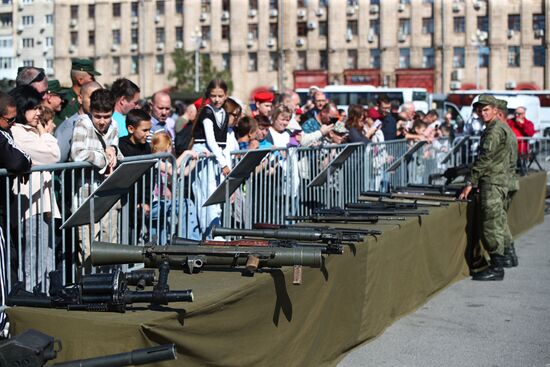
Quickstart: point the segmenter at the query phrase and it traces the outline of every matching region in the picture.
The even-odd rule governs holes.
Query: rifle
[[[447,196],[435,195],[425,195],[421,193],[417,192],[404,192],[384,193],[373,191],[364,191],[360,193],[362,196],[381,197],[395,199],[395,198],[402,199],[416,200],[429,201],[436,201],[441,203],[446,202],[451,202],[460,201],[459,199],[453,198]]]
[[[397,210],[408,209],[418,209],[418,204],[414,202],[407,203],[395,202],[387,202],[380,201],[376,202],[372,202],[352,203],[346,203],[345,206],[348,209],[361,209],[380,210],[384,210],[393,209]]]
[[[420,207],[436,207],[447,206],[450,204],[447,202],[441,202],[426,200],[421,200],[414,198],[402,198],[387,196],[373,196],[363,196],[358,198],[359,201],[365,203],[375,203],[394,204],[399,203],[414,204]]]
[[[366,216],[370,215],[381,216],[412,216],[425,215],[429,214],[429,211],[425,209],[421,210],[417,209],[395,209],[389,208],[385,210],[359,209],[344,209],[336,207],[326,209],[314,209],[312,214],[321,215],[339,215],[348,217],[355,216]]]
[[[343,254],[343,247],[341,243],[329,243],[325,244],[311,243],[299,243],[294,241],[286,240],[240,239],[242,240],[226,241],[219,241],[205,240],[199,241],[173,236],[170,242],[171,245],[176,246],[208,246],[231,247],[261,247],[284,248],[319,248],[323,254]]]
[[[14,366],[37,367],[45,366],[48,361],[55,359],[62,348],[61,341],[33,329],[29,329],[24,332],[12,338],[0,343],[0,366]],[[49,367],[118,367],[140,365],[176,359],[176,350],[174,344],[167,344],[154,347],[138,349],[130,352],[110,355],[86,359],[53,364]]]
[[[172,245],[166,246],[134,246],[103,242],[93,242],[91,249],[91,261],[94,266],[139,263],[143,263],[146,268],[154,268],[165,262],[172,269],[181,269],[185,272],[191,274],[206,270],[227,267],[233,268],[245,266],[245,273],[252,273],[261,268],[279,268],[285,266],[294,266],[294,284],[301,284],[301,265],[319,269],[323,263],[323,257],[320,248],[290,247],[258,247],[222,246],[204,246],[193,244],[185,246]]]
[[[167,283],[169,266],[162,263],[159,269],[159,279],[152,291],[129,291],[125,275],[120,269],[108,274],[97,274],[83,275],[80,283],[63,286],[60,270],[49,272],[50,281],[49,296],[43,293],[33,293],[24,290],[22,283],[17,283],[13,288],[7,298],[7,305],[12,306],[21,306],[51,308],[64,308],[70,311],[77,310],[83,311],[116,312],[124,313],[128,305],[135,303],[149,303],[153,305],[164,305],[170,302],[193,302],[193,294],[191,290],[179,291],[170,291]]]
[[[334,215],[312,214],[313,215],[295,216],[285,216],[285,220],[290,221],[300,221],[323,222],[359,222],[376,223],[380,220],[399,221],[406,220],[406,217],[388,216],[382,216],[368,215],[364,216],[354,215]]]
[[[409,193],[429,195],[440,195],[446,197],[452,197],[456,198],[458,196],[457,193],[463,188],[445,186],[445,185],[419,184],[409,184],[406,186],[400,186],[396,187],[395,191],[401,193]]]
[[[219,227],[214,227],[212,230],[212,236],[245,236],[267,238],[272,238],[280,240],[313,241],[321,241],[325,243],[358,242],[363,240],[363,236],[359,234],[346,234],[340,231],[331,229],[319,229],[308,231],[304,231],[296,228],[282,229],[238,229]]]
[[[296,230],[302,232],[306,232],[322,230],[332,230],[341,232],[344,235],[349,234],[368,235],[372,235],[374,236],[383,234],[378,230],[363,229],[353,228],[326,226],[311,226],[311,227],[299,225],[300,226],[285,225],[265,223],[256,223],[252,225],[254,229],[291,229]]]
[[[442,178],[445,178],[446,180],[444,185],[448,185],[452,183],[455,179],[461,176],[466,176],[470,175],[471,169],[474,164],[463,164],[458,166],[448,168],[441,174],[431,174],[428,179],[430,183],[434,180]]]

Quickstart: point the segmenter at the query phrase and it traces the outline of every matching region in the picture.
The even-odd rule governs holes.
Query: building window
[[[70,18],[73,19],[78,19],[78,5],[71,5],[70,8]]]
[[[4,14],[0,14],[0,26],[3,27],[11,27],[13,22],[13,18],[11,13],[2,13]]]
[[[322,8],[327,8],[328,6],[328,0],[319,0],[319,7]]]
[[[201,0],[201,12],[204,13],[210,13],[211,9],[211,5],[210,0]]]
[[[12,67],[12,58],[8,57],[0,57],[0,69],[11,69]]]
[[[112,16],[115,17],[120,17],[121,15],[121,4],[118,2],[112,4]]]
[[[222,56],[222,61],[221,70],[230,70],[231,65],[230,60],[230,53],[223,53]]]
[[[176,0],[175,3],[175,8],[176,14],[183,14],[184,4],[183,0]]]
[[[134,17],[138,17],[139,15],[139,3],[136,1],[135,1],[131,3],[131,16]]]
[[[454,47],[453,50],[453,67],[456,68],[464,68],[465,66],[465,48],[463,47]]]
[[[533,14],[533,31],[540,30],[544,30],[545,28],[545,18],[544,14]]]
[[[423,18],[422,21],[422,33],[427,34],[433,34],[434,32],[434,19],[432,18]]]
[[[453,20],[453,29],[454,33],[465,33],[465,17],[461,16],[459,17],[454,17]]]
[[[423,48],[422,53],[422,67],[425,68],[433,68],[434,66],[434,49],[432,48]]]
[[[116,56],[117,57],[112,57],[112,72],[111,70],[112,75],[120,75],[120,67],[121,69],[120,61],[120,57]]]
[[[248,61],[247,70],[250,71],[257,71],[257,66],[258,68],[257,61],[257,53],[248,53]]]
[[[520,65],[520,47],[518,46],[509,46],[508,49],[508,66],[511,67],[519,67]]]
[[[45,45],[48,46],[53,47],[54,45],[54,38],[52,37],[46,37],[45,40]]]
[[[22,16],[22,24],[25,25],[30,25],[34,24],[34,16]]]
[[[155,69],[155,73],[158,74],[164,74],[164,55],[158,55],[156,56]]]
[[[488,67],[489,65],[489,57],[490,51],[489,47],[481,47],[479,48],[479,52],[478,63],[479,67]]]
[[[350,69],[357,69],[358,65],[358,53],[356,49],[349,49],[347,52],[347,68]]]
[[[350,34],[354,36],[357,36],[358,32],[358,24],[357,20],[350,20],[348,21],[347,22],[347,33],[345,34],[349,35]]]
[[[322,37],[327,37],[328,33],[328,29],[327,22],[325,21],[320,21],[318,22],[319,36]]]
[[[297,3],[297,7],[300,8],[307,8],[307,5],[308,1],[306,0],[298,0]]]
[[[298,51],[297,54],[296,70],[304,70],[306,69],[307,61],[307,55],[306,51]]]
[[[319,68],[322,70],[327,70],[328,68],[328,54],[326,50],[323,50],[319,51],[319,60],[320,58]]]
[[[230,0],[222,0],[222,11],[225,11],[230,12]]]
[[[268,71],[277,71],[278,69],[278,59],[279,61],[278,53],[276,52],[270,52],[269,55],[269,60]]]
[[[137,28],[133,28],[132,30],[131,28],[131,44],[139,44],[139,30]]]
[[[370,19],[369,24],[369,34],[371,34],[375,36],[378,36],[380,33],[380,23],[379,19]]]
[[[53,24],[53,14],[49,14],[45,15],[45,23],[48,24]]]
[[[399,34],[408,35],[410,34],[410,19],[406,18],[408,19],[399,19]]]
[[[165,32],[164,28],[158,27],[156,29],[155,37],[156,43],[164,43],[165,41]]]
[[[410,66],[410,49],[408,48],[400,48],[399,51],[399,68],[409,68]]]
[[[346,1],[347,5],[347,6],[352,7],[358,6],[359,4],[358,5],[358,0],[348,0]]]
[[[378,69],[380,68],[380,50],[378,49],[372,49],[370,50],[369,61],[369,65],[371,68]]]
[[[269,0],[269,9],[272,10],[278,10],[278,0]]]
[[[132,56],[131,58],[130,73],[133,74],[138,74],[139,70],[139,57],[137,56]]]
[[[489,18],[486,16],[478,16],[477,19],[477,29],[484,32],[488,32],[489,30]]]
[[[88,17],[92,19],[95,18],[95,5],[93,4],[89,4],[88,7]]]
[[[519,14],[514,14],[512,15],[508,15],[508,30],[511,31],[521,31],[521,19]]]
[[[74,31],[73,31],[71,32],[70,33],[70,45],[75,47],[78,46],[78,32]]]
[[[176,42],[183,42],[184,37],[183,36],[183,27],[179,26],[177,27],[175,27],[175,38]],[[222,36],[223,34],[223,26],[222,28]]]
[[[46,65],[48,69],[50,69],[53,73],[54,61],[53,59],[52,59],[47,59],[46,61]]]
[[[307,23],[305,22],[298,22],[297,25],[297,37],[306,37],[307,35]]]
[[[257,10],[258,8],[258,0],[249,0],[249,9],[253,10]]]
[[[278,23],[270,23],[269,26],[269,37],[274,38],[278,38]]]
[[[112,33],[113,45],[120,45],[121,43],[121,33],[120,29],[115,29],[111,31],[113,32]]]
[[[211,38],[210,26],[202,26],[201,28],[202,40],[209,41]]]
[[[248,39],[257,39],[258,37],[258,24],[249,24],[248,27]]]
[[[88,45],[90,46],[94,46],[95,44],[95,31],[88,31]]]
[[[533,46],[533,57],[534,57],[533,61],[533,65],[536,66],[540,66],[544,67],[546,63],[545,60],[545,48],[546,47],[538,45],[540,46]]]
[[[222,26],[222,30],[221,28],[222,34],[222,39],[224,40],[228,40],[230,35],[230,26],[226,24],[225,24],[223,25]]]
[[[165,1],[161,0],[157,0],[156,3],[156,14],[157,16],[164,15],[165,13]]]
[[[13,44],[13,41],[10,35],[9,37],[1,38],[0,39],[0,48],[12,48]]]
[[[23,38],[22,43],[23,48],[30,48],[34,47],[34,38]]]
[[[34,61],[32,60],[23,60],[23,66],[28,67],[33,67],[34,65]]]

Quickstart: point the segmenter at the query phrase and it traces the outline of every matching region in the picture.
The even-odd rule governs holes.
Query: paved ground
[[[343,367],[359,366],[394,367],[470,366],[475,367],[550,367],[550,215],[546,215],[545,222],[518,239],[516,243],[520,266],[507,271],[503,282],[476,282],[466,279],[455,284],[442,292],[416,312],[398,321],[387,329],[379,338],[352,351],[338,366]]]

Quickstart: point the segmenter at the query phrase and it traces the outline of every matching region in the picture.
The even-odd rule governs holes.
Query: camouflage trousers
[[[505,248],[509,247],[513,240],[508,224],[507,217],[507,210],[510,204],[511,195],[509,195],[507,188],[501,186],[481,183],[480,186],[480,199],[481,239],[483,246],[488,253],[495,253],[503,255]]]

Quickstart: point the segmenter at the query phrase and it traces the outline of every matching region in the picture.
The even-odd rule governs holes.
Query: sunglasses
[[[16,120],[16,116],[15,116],[11,118],[9,118],[9,119],[4,116],[0,116],[3,119],[10,125],[14,124]]]

